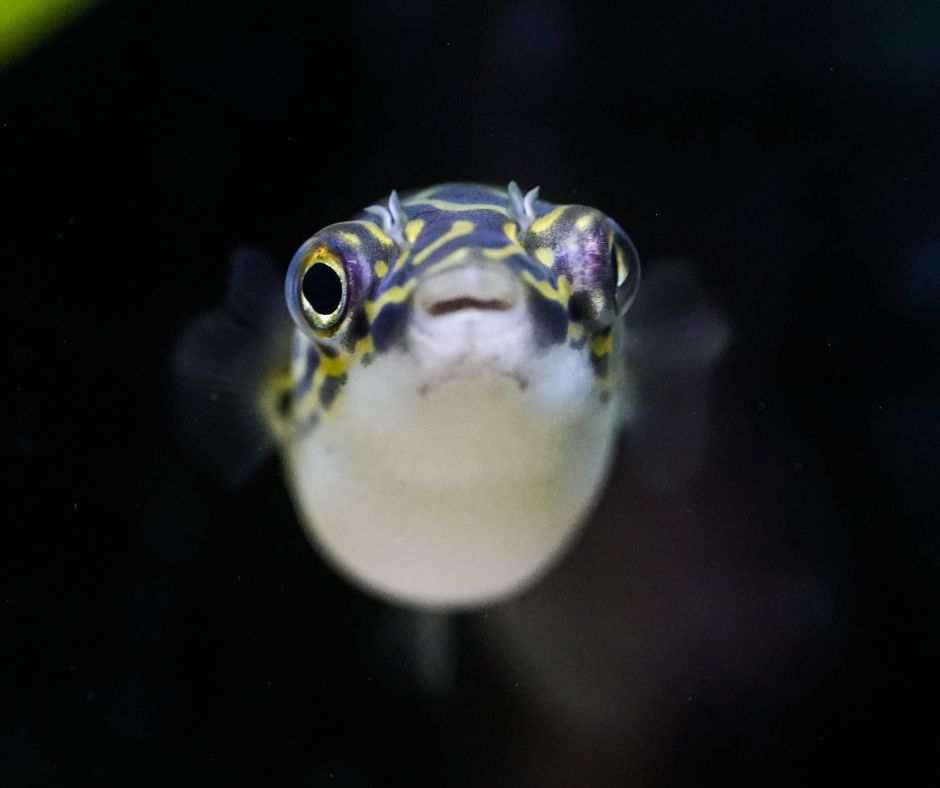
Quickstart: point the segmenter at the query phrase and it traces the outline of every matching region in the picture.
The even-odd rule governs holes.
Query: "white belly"
[[[303,523],[316,545],[340,572],[367,588],[396,601],[431,607],[463,607],[483,604],[513,592],[537,578],[572,540],[605,479],[617,428],[617,401],[601,404],[588,384],[590,374],[560,348],[557,360],[546,359],[557,374],[543,381],[534,380],[523,390],[510,378],[488,375],[456,378],[419,394],[404,356],[391,353],[356,371],[336,405],[307,436],[284,448],[287,470]]]

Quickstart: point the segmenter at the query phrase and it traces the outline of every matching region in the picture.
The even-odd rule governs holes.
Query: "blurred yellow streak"
[[[0,0],[0,68],[8,66],[23,54],[63,28],[84,9],[93,4],[97,0]]]

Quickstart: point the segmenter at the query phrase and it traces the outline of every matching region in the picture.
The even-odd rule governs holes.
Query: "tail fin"
[[[277,434],[279,413],[287,409],[281,403],[289,401],[289,372],[292,325],[283,297],[283,279],[271,259],[261,251],[241,248],[232,256],[224,304],[195,318],[179,337],[173,354],[172,365],[176,409],[186,439],[225,483],[235,487],[247,481],[267,460]]]

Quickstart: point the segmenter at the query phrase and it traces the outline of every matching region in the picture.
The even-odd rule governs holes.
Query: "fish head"
[[[423,394],[456,379],[505,378],[521,387],[577,389],[580,399],[609,391],[614,328],[633,298],[639,279],[639,261],[635,248],[621,228],[601,211],[584,206],[532,202],[529,216],[514,211],[510,193],[479,187],[478,202],[456,202],[420,194],[398,203],[400,222],[382,224],[366,218],[327,226],[305,242],[294,256],[286,280],[286,300],[309,357],[303,371],[313,376],[321,369],[310,414],[319,415],[341,405],[341,389],[355,384],[357,368],[386,355],[404,371],[393,377],[402,388]]]

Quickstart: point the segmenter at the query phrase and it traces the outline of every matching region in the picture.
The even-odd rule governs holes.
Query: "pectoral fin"
[[[629,431],[628,442],[641,474],[654,487],[666,489],[678,486],[696,474],[706,459],[711,427],[710,392],[715,367],[723,356],[730,339],[730,330],[726,319],[710,298],[701,282],[694,264],[683,260],[664,260],[650,268],[627,320],[627,348],[630,364],[635,374],[635,419]]]
[[[196,317],[180,335],[173,354],[173,377],[176,408],[185,438],[225,483],[235,486],[242,484],[264,464],[274,446],[290,391],[289,367],[292,326],[283,297],[283,278],[269,256],[256,250],[240,249],[232,256],[225,304]]]

